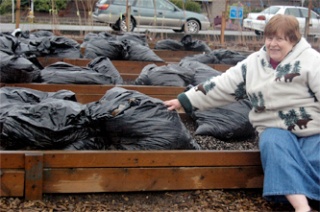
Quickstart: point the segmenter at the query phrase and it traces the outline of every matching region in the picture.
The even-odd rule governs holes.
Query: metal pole
[[[126,3],[126,22],[127,32],[131,31],[130,30],[129,28],[130,26],[130,13],[129,9],[131,10],[131,8],[129,8],[129,1],[130,0],[127,0]]]
[[[12,23],[14,23],[15,9],[15,2],[16,1],[12,0]]]

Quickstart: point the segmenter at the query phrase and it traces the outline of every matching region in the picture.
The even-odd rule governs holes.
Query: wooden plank
[[[44,67],[45,67],[51,64],[58,62],[63,62],[64,58],[52,57],[37,57],[38,62]]]
[[[168,64],[164,62],[138,61],[126,61],[116,60],[112,60],[112,62],[113,64],[120,74],[123,73],[133,73],[140,74],[143,68],[148,65],[150,64],[154,64],[158,66],[166,65]]]
[[[199,55],[197,54],[201,54],[204,52],[194,51],[183,51],[179,50],[175,51],[171,50],[155,50],[157,49],[153,50],[155,54],[165,61],[168,62],[180,62],[181,60],[182,59],[188,56]]]
[[[25,179],[25,198],[28,200],[35,200],[40,199],[42,198],[43,170],[43,153],[39,151],[40,152],[26,152],[25,157],[25,172],[26,170]]]
[[[172,190],[212,189],[231,188],[262,188],[263,174],[260,166],[255,166],[251,167],[178,167],[174,168],[170,167],[165,168],[88,168],[84,169],[80,168],[66,169],[44,169],[44,180],[43,193],[71,193],[94,192],[113,192],[136,191],[149,191]]]
[[[107,90],[115,87],[115,85],[99,85],[77,84],[52,84],[32,83],[0,83],[0,87],[8,86],[13,87],[22,87],[34,89],[42,91],[51,92],[55,92],[63,89],[70,90],[78,94],[84,94],[88,95],[93,94],[97,95],[98,94],[105,94]],[[120,87],[130,90],[134,90],[143,93],[147,95],[164,95],[168,94],[171,95],[175,95],[179,94],[185,90],[185,87],[167,86],[149,86],[127,85],[117,85]]]
[[[83,104],[87,104],[87,103],[99,101],[103,96],[102,94],[96,94],[98,95],[93,94],[89,95],[81,94],[76,94],[77,103],[78,102]],[[164,101],[176,98],[178,96],[176,95],[163,95],[151,94],[150,97],[156,98],[161,100]]]
[[[118,60],[111,60],[112,63],[118,71],[120,73],[131,73],[140,74],[141,70],[146,66],[150,64],[156,64],[157,66],[166,65],[166,63],[164,62],[144,61],[138,61]],[[76,66],[85,67],[89,64],[92,59],[80,58],[75,59],[65,58],[58,58],[42,57],[38,57],[37,59],[42,66],[45,67],[54,63],[59,62],[65,62]]]
[[[24,155],[25,154],[14,151],[0,151],[0,169],[21,169],[25,167],[24,159]]]
[[[121,76],[123,80],[127,82],[129,81],[133,81],[133,84],[135,80],[139,77],[139,73],[121,73]]]
[[[72,91],[76,94],[77,101],[81,103],[85,104],[90,102],[99,101],[107,91],[116,86],[112,85],[96,85],[74,84],[52,84],[30,83],[20,83],[14,84],[0,83],[0,87],[10,86],[11,87],[21,87],[33,89],[48,92],[56,92],[64,89]],[[178,94],[184,91],[185,87],[161,86],[146,86],[126,85],[118,86],[130,90],[135,90],[144,94],[151,97],[156,98],[163,100],[168,100],[176,98]]]
[[[206,64],[208,65],[216,70],[223,72],[224,72],[230,68],[234,66],[233,65],[223,64]]]
[[[188,56],[192,56],[195,55],[204,53],[200,51],[175,50],[156,49],[155,49],[151,50],[159,57],[165,61],[168,62],[180,62],[180,60]],[[85,52],[85,47],[81,47],[80,51],[83,56]]]
[[[154,64],[158,66],[166,65],[169,63],[174,63],[176,62],[169,61],[168,63],[160,62],[139,61],[130,61],[116,60],[112,60],[112,63],[119,72],[119,73],[123,73],[140,74],[142,69],[146,66],[150,64]],[[83,58],[75,59],[59,58],[39,57],[38,60],[44,67],[53,63],[60,61],[66,62],[73,65],[78,66],[87,66],[87,64],[92,60]],[[229,68],[233,66],[234,65],[222,64],[205,64],[219,71],[225,72],[223,71],[225,71]]]
[[[3,197],[9,197],[13,196],[20,197],[24,195],[24,180],[25,174],[24,176],[24,171],[20,169],[3,169],[1,166],[0,173],[0,196]],[[5,162],[6,163],[9,161]]]
[[[79,151],[47,151],[44,156],[44,168],[81,168],[96,167],[94,168],[103,167],[204,167],[249,166],[261,166],[259,151],[226,151],[184,150],[172,150],[168,151],[162,150],[164,151]]]

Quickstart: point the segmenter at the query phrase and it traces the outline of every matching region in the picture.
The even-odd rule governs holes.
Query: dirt
[[[8,211],[6,212],[21,211],[25,212],[32,211],[87,211],[158,211],[211,211],[224,212],[237,211],[241,212],[248,211],[292,211],[292,208],[289,204],[268,202],[261,197],[262,189],[248,189],[244,190],[206,190],[184,191],[143,192],[110,193],[92,194],[80,194],[74,195],[68,194],[64,195],[56,194],[44,195],[42,200],[30,201],[25,201],[21,198],[0,198],[0,211]]]

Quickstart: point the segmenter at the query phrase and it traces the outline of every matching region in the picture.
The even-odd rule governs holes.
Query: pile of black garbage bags
[[[5,149],[32,149],[101,150],[110,149],[133,150],[190,149],[201,149],[182,122],[177,112],[168,111],[161,100],[150,97],[138,92],[117,87],[110,90],[98,101],[87,104],[78,103],[73,92],[65,90],[54,92],[43,92],[25,88],[1,87],[0,92],[0,148]],[[78,84],[109,84],[120,85],[124,83],[123,79],[110,60],[125,60],[163,61],[149,48],[145,35],[130,33],[116,36],[104,32],[99,34],[89,33],[81,45],[72,39],[54,35],[50,32],[44,31],[30,33],[26,31],[17,34],[5,33],[0,34],[0,83],[29,83]],[[218,76],[222,74],[205,63],[235,64],[247,57],[239,53],[227,50],[211,50],[202,42],[193,41],[190,36],[185,36],[181,41],[184,50],[196,50],[206,52],[184,58],[177,64],[170,64],[159,66],[151,63],[142,69],[134,84],[139,85],[150,85],[179,86],[188,89],[212,77]],[[252,136],[256,133],[248,120],[248,116],[251,106],[248,100],[242,100],[234,104],[208,111],[194,111],[192,117],[197,125],[195,135],[209,135],[222,140],[244,139]],[[93,59],[84,68],[63,62],[58,62],[42,68],[36,57],[87,58]],[[158,43],[158,48],[165,48],[165,42]],[[85,47],[84,55],[81,55],[80,47]]]
[[[13,33],[0,33],[0,82],[5,83],[28,83],[32,82],[39,83],[55,83],[62,84],[66,83],[83,84],[122,84],[123,81],[119,73],[110,60],[126,60],[149,61],[163,62],[163,60],[159,57],[148,47],[145,35],[130,33],[115,36],[104,32],[98,34],[90,33],[86,35],[84,42],[80,44],[73,39],[61,36],[55,36],[52,32],[46,31],[38,31],[30,33],[29,31],[20,31]],[[61,62],[44,67],[38,62],[38,57],[47,58],[53,57],[56,58],[68,58],[72,59],[83,58],[92,59],[93,61],[85,67],[79,67]],[[81,47],[85,47],[85,51],[82,56]]]
[[[126,89],[119,87],[115,87],[108,91],[99,101],[86,104],[77,103],[74,92],[63,90],[56,92],[44,92],[26,88],[12,87],[2,87],[0,90],[0,130],[1,148],[6,150],[35,149],[47,150],[51,149],[68,150],[156,150],[189,149],[197,150],[201,148],[193,139],[190,133],[182,122],[179,115],[176,111],[169,111],[161,100],[150,97],[136,91]]]

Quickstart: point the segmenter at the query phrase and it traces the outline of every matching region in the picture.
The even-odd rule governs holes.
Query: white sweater
[[[244,98],[249,98],[253,107],[249,114],[249,118],[253,126],[261,133],[265,128],[272,127],[286,129],[292,132],[298,136],[308,136],[320,133],[320,53],[313,49],[303,37],[295,46],[291,52],[287,55],[274,70],[269,62],[269,58],[264,47],[257,52],[250,55],[244,60],[221,75],[210,79],[203,83],[178,96],[180,102],[187,113],[191,113],[193,109],[205,110],[210,108],[219,107]]]

